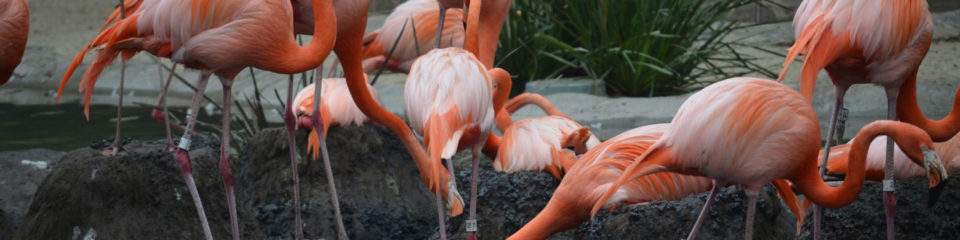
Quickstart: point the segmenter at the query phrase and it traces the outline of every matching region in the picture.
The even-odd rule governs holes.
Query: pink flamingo
[[[564,148],[561,144],[562,137],[581,129],[587,130],[579,124],[567,118],[558,116],[546,116],[538,118],[519,120],[508,127],[503,135],[497,156],[493,164],[496,170],[508,172],[527,171],[547,171],[559,179],[563,178],[564,172],[569,171],[575,161],[563,161],[568,159],[559,157]],[[583,133],[588,138],[582,151],[588,150],[601,143],[598,139],[587,131]]]
[[[566,148],[554,157],[576,162],[563,179],[544,209],[522,228],[512,235],[509,239],[544,239],[557,232],[578,226],[590,216],[589,210],[601,196],[623,172],[623,170],[660,138],[669,125],[665,124],[655,124],[636,128],[620,134],[598,145],[585,153],[578,161],[573,150]],[[709,191],[712,187],[712,180],[708,178],[669,172],[661,172],[633,179],[618,190],[616,195],[605,202],[605,207],[612,207],[622,204],[644,203],[662,200],[678,200],[693,194]],[[778,180],[780,184],[775,185],[792,211],[799,213],[796,196],[784,181]],[[585,147],[586,138],[580,138],[579,143],[572,146]],[[802,222],[803,215],[797,214],[798,222]],[[585,132],[585,127],[579,132]],[[570,147],[570,143],[564,145]]]
[[[454,171],[451,157],[461,149],[471,148],[473,153],[473,166],[471,182],[471,199],[469,221],[476,222],[476,186],[479,160],[478,156],[485,139],[494,126],[493,90],[493,81],[483,66],[472,53],[458,48],[446,48],[432,50],[414,62],[404,90],[405,110],[413,130],[422,136],[430,156],[430,161],[437,164],[433,169],[434,175],[441,174],[445,175],[450,174],[450,190],[446,199],[461,199],[456,189]],[[454,200],[450,216],[456,216],[463,206],[456,206],[458,201]],[[446,161],[449,172],[441,172],[441,158]],[[472,234],[476,230],[468,227],[468,234]],[[441,184],[439,181],[432,184]]]
[[[375,72],[384,61],[390,61],[388,68],[393,71],[408,73],[413,61],[421,55],[435,48],[436,36],[441,35],[445,41],[441,42],[439,48],[454,47],[463,48],[465,30],[463,24],[453,24],[445,25],[441,33],[437,34],[438,4],[437,0],[411,0],[403,3],[396,7],[392,13],[388,15],[382,27],[364,37],[364,71],[368,73]],[[449,9],[445,16],[445,21],[464,23],[463,9]],[[385,58],[389,53],[394,48],[389,60]]]
[[[887,119],[896,120],[899,115],[905,122],[930,124],[917,124],[931,133],[936,141],[946,140],[960,130],[960,113],[945,121],[933,123],[923,116],[916,104],[915,91],[900,87],[906,85],[915,86],[918,69],[932,42],[933,26],[927,2],[922,0],[896,1],[852,0],[806,0],[800,5],[793,22],[797,41],[790,50],[779,79],[783,79],[790,64],[796,56],[805,54],[799,90],[807,100],[811,100],[819,69],[826,69],[835,85],[835,102],[822,160],[827,160],[832,139],[837,127],[837,117],[842,106],[845,93],[852,84],[870,83],[886,88],[888,112]],[[895,205],[893,177],[891,173],[885,178],[883,195],[887,219],[888,239],[893,239],[893,216]],[[888,147],[886,167],[889,172],[893,172],[892,147]],[[817,238],[820,211],[815,209],[815,238]],[[900,100],[906,104],[898,107]],[[888,141],[888,146],[892,146],[892,141]],[[935,126],[939,131],[932,131]]]
[[[866,179],[872,181],[881,181],[884,176],[884,169],[886,146],[886,137],[882,136],[873,140],[870,144],[870,148],[866,157]],[[948,174],[960,171],[960,138],[956,136],[944,142],[934,142],[932,148],[944,163],[945,169]],[[898,145],[894,145],[894,178],[898,180],[905,179],[912,177],[926,175],[926,170],[921,166],[917,166],[902,149]],[[833,175],[840,174],[844,174],[849,171],[849,158],[852,139],[850,143],[835,146],[831,148],[827,169],[827,174]]]
[[[26,0],[12,0],[10,1],[4,1],[0,2],[0,40],[0,70],[0,85],[5,84],[11,77],[15,69],[19,64],[23,56],[29,32],[29,10]]]
[[[322,105],[321,108],[321,117],[323,120],[323,128],[320,132],[326,137],[327,130],[333,125],[350,124],[361,126],[370,119],[363,114],[354,102],[347,89],[346,79],[340,78],[328,78],[321,80],[325,82],[322,87],[323,99],[319,101]],[[314,97],[314,85],[312,84],[303,88],[295,97],[293,103],[293,114],[299,117],[298,127],[310,129],[308,144],[312,158],[315,159],[319,158],[320,149],[318,132],[312,129],[312,121]],[[379,104],[381,102],[375,89],[369,86],[370,93]]]
[[[439,21],[437,29],[445,29],[444,24],[445,15],[448,9],[453,8],[462,8],[468,4],[470,13],[477,13],[479,19],[475,23],[468,23],[467,26],[477,26],[479,34],[477,38],[465,37],[464,49],[478,49],[474,52],[486,68],[492,68],[497,46],[504,22],[513,0],[487,0],[483,1],[455,0],[438,0],[439,6]],[[445,41],[438,32],[437,43],[438,46]]]
[[[762,186],[780,178],[792,181],[800,192],[819,205],[832,208],[842,207],[854,201],[862,186],[864,179],[865,152],[869,141],[881,134],[889,135],[902,146],[907,154],[923,160],[933,143],[928,135],[920,129],[908,124],[890,121],[878,121],[865,126],[854,140],[851,172],[841,186],[833,187],[826,184],[817,172],[816,155],[820,139],[818,121],[809,101],[792,89],[776,82],[758,78],[733,78],[710,85],[686,100],[661,138],[631,164],[617,180],[595,204],[590,214],[607,205],[625,183],[638,177],[660,172],[675,172],[715,178],[714,187],[689,237],[693,239],[717,191],[718,182],[741,185],[748,198],[746,239],[751,239],[756,198]],[[931,185],[947,178],[939,159],[924,159],[931,163],[917,162],[929,169]]]
[[[293,36],[291,8],[290,2],[254,0],[222,1],[196,0],[192,1],[166,0],[144,0],[135,12],[126,18],[118,21],[95,38],[72,63],[62,80],[58,97],[70,76],[82,60],[85,52],[92,48],[100,49],[93,64],[86,71],[80,89],[85,92],[85,115],[89,116],[89,101],[99,73],[121,53],[124,61],[140,51],[146,51],[157,56],[166,57],[189,68],[201,69],[201,75],[197,85],[198,90],[191,105],[192,111],[196,113],[209,76],[214,73],[220,77],[223,88],[223,132],[221,150],[220,169],[227,195],[231,218],[232,231],[234,239],[239,238],[233,183],[233,175],[229,165],[229,125],[230,121],[231,89],[234,77],[243,69],[250,66],[280,73],[296,73],[312,69],[320,65],[333,47],[335,32],[334,10],[330,1],[312,0],[313,11],[320,14],[314,15],[314,39],[305,47],[298,46]],[[211,238],[201,203],[196,191],[187,151],[190,147],[191,132],[196,114],[187,119],[187,127],[176,154],[176,158],[193,197],[206,237]]]

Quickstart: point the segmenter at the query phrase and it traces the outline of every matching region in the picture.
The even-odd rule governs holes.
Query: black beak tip
[[[929,189],[928,202],[927,207],[929,208],[933,207],[938,200],[943,190],[946,186],[948,181],[948,179],[943,179],[938,185],[934,187]]]

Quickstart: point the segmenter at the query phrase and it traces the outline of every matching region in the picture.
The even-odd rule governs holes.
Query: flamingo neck
[[[464,49],[472,53],[478,57],[480,56],[479,49],[480,51],[479,38],[479,30],[480,16],[482,8],[481,3],[483,1],[473,0],[475,1],[470,1],[469,5],[467,22],[465,31],[464,44]],[[490,67],[485,65],[488,69]]]
[[[865,180],[866,162],[866,158],[870,143],[877,137],[882,134],[886,134],[896,140],[901,136],[896,128],[890,121],[884,121],[879,124],[876,123],[867,125],[858,133],[850,147],[848,167],[848,171],[844,181],[839,187],[833,187],[826,184],[816,170],[815,164],[817,156],[815,152],[806,156],[810,163],[809,168],[804,168],[802,173],[790,179],[798,187],[799,191],[805,195],[813,202],[821,206],[832,208],[840,208],[854,201],[859,193]]]
[[[927,132],[935,142],[945,141],[951,138],[960,131],[960,87],[956,92],[952,108],[948,115],[942,119],[938,120],[932,120],[926,117],[921,110],[918,104],[916,90],[916,85],[917,71],[915,70],[901,87],[897,101],[897,116],[901,121],[913,124]]]
[[[513,123],[513,121],[509,114],[513,112],[504,111],[504,107],[509,97],[512,87],[512,79],[509,75],[509,73],[502,69],[498,68],[495,68],[488,71],[489,75],[496,85],[496,87],[493,96],[493,106],[496,112],[495,115],[495,123],[502,133]],[[490,135],[493,136],[492,132]]]
[[[277,56],[265,59],[259,67],[269,71],[286,74],[291,74],[303,72],[320,66],[333,48],[336,38],[336,14],[331,0],[311,0],[312,4],[314,16],[314,26],[313,37],[307,45],[302,47],[298,45],[292,35],[288,39],[280,48],[272,53]]]
[[[557,108],[548,100],[542,96],[538,94],[530,93],[524,93],[516,97],[511,101],[506,104],[505,109],[509,112],[514,112],[518,110],[524,106],[529,104],[533,104],[537,106],[543,110],[547,115],[564,117],[569,119],[569,116],[564,113]]]
[[[579,223],[588,218],[584,211],[580,211],[567,207],[566,201],[561,201],[560,197],[553,197],[542,211],[537,216],[508,238],[509,240],[518,239],[545,239],[554,233],[579,226]]]

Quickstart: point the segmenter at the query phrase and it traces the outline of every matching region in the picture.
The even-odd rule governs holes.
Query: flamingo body
[[[378,56],[387,56],[390,50],[394,48],[395,41],[396,47],[389,60],[396,61],[400,71],[409,71],[410,66],[417,57],[437,47],[436,42],[439,7],[436,0],[412,0],[400,4],[386,19],[382,27],[373,33],[369,34],[365,38],[365,59]],[[454,23],[464,23],[463,9],[449,9],[445,16],[445,21],[455,24],[445,24],[441,34],[444,40],[440,42],[440,48],[453,47],[463,48],[465,33],[464,25]],[[364,70],[369,72],[377,68]]]
[[[21,61],[26,45],[29,29],[29,12],[26,0],[10,0],[8,1],[0,1],[0,85],[5,84],[11,77],[15,69]]]
[[[539,118],[519,120],[510,125],[503,134],[497,157],[493,164],[495,169],[506,172],[529,171],[540,171],[548,167],[559,168],[560,172],[570,170],[562,162],[558,161],[559,157],[554,155],[560,154],[562,148],[560,139],[583,126],[565,117],[557,116],[545,116]],[[601,143],[601,141],[591,134],[585,145],[588,150]]]
[[[321,105],[321,118],[323,118],[323,132],[325,136],[329,127],[335,125],[352,125],[361,126],[370,119],[357,107],[350,95],[344,78],[328,78],[322,80],[321,90],[322,96]],[[310,84],[302,89],[295,97],[293,103],[293,114],[300,118],[298,126],[310,129],[308,141],[308,146],[314,159],[318,158],[320,149],[317,131],[312,129],[309,117],[313,115],[314,91],[314,85]],[[378,103],[382,103],[376,91],[372,86],[368,86],[370,93]]]

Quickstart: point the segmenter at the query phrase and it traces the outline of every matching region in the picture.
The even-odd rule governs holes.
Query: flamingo
[[[746,239],[751,239],[756,198],[762,186],[780,178],[793,181],[800,193],[805,195],[818,205],[837,209],[854,201],[862,186],[864,179],[865,152],[868,142],[880,134],[891,136],[914,159],[925,159],[918,164],[925,166],[932,186],[947,178],[943,166],[931,151],[932,141],[924,131],[909,124],[891,121],[879,121],[869,124],[861,130],[853,144],[851,171],[841,186],[832,187],[824,183],[817,171],[816,156],[820,138],[817,118],[808,100],[795,91],[777,82],[755,78],[732,78],[710,85],[686,100],[661,138],[631,164],[595,204],[590,214],[609,206],[611,197],[620,196],[620,186],[638,177],[660,172],[676,172],[713,178],[720,183],[738,184],[745,190],[748,200]],[[721,184],[716,183],[689,237],[693,239]]]
[[[329,78],[321,80],[325,83],[322,87],[323,99],[321,102],[321,117],[324,123],[323,128],[320,132],[326,134],[330,126],[342,124],[350,124],[361,126],[369,120],[360,110],[353,101],[347,90],[346,80],[342,78]],[[310,129],[308,144],[313,159],[317,159],[320,153],[319,138],[317,131],[312,130],[312,114],[314,99],[313,84],[304,87],[295,97],[293,103],[293,114],[299,117],[298,127]],[[379,103],[381,102],[375,89],[370,87],[370,93]]]
[[[866,179],[872,181],[881,181],[884,176],[884,166],[886,147],[885,143],[886,137],[882,136],[873,140],[870,144],[870,148],[866,158]],[[934,142],[932,148],[942,160],[945,166],[945,169],[948,174],[960,171],[960,137],[956,136],[944,142]],[[925,170],[920,166],[915,165],[909,157],[898,145],[894,145],[894,162],[895,170],[893,174],[895,179],[900,180],[912,177],[926,175]],[[832,175],[842,175],[849,171],[849,157],[852,140],[850,143],[839,145],[832,147],[827,168],[827,174]]]
[[[451,176],[450,190],[446,199],[461,199],[456,190],[454,171],[451,157],[461,149],[471,148],[473,153],[473,166],[471,182],[471,201],[468,221],[476,221],[476,190],[479,160],[479,154],[483,144],[494,125],[493,90],[494,84],[486,70],[473,54],[457,47],[432,50],[415,61],[412,67],[404,89],[405,110],[413,130],[422,136],[433,163],[437,163],[433,173]],[[450,173],[444,172],[440,173],[440,159],[445,160]],[[462,206],[453,205],[450,216],[456,216],[462,210]],[[474,239],[475,230],[468,227],[468,238]]]
[[[520,120],[509,126],[503,134],[498,153],[493,164],[496,170],[508,172],[514,172],[527,170],[546,171],[559,179],[563,178],[564,172],[569,171],[574,162],[560,157],[564,148],[561,141],[563,137],[582,128],[587,139],[581,151],[585,151],[592,148],[600,143],[599,139],[588,132],[586,128],[568,118],[557,116],[545,116],[538,118]]]
[[[197,84],[198,90],[193,99],[191,110],[196,113],[209,76],[215,73],[220,79],[223,86],[223,132],[221,149],[220,170],[227,195],[230,212],[233,238],[239,240],[239,227],[237,223],[233,176],[229,163],[229,125],[230,121],[231,89],[234,77],[243,69],[250,66],[280,73],[296,73],[315,68],[323,62],[333,46],[335,35],[333,6],[330,1],[312,0],[313,10],[316,14],[314,20],[314,39],[304,47],[297,45],[293,37],[291,4],[286,1],[240,0],[234,1],[182,0],[144,0],[135,12],[101,32],[75,59],[65,74],[58,92],[59,97],[67,81],[82,60],[86,50],[93,48],[99,50],[91,67],[87,69],[79,90],[85,92],[84,113],[89,119],[89,100],[98,76],[118,55],[123,54],[122,62],[141,51],[168,58],[189,68],[200,69],[201,74]],[[176,154],[176,158],[192,195],[207,239],[212,239],[195,185],[187,151],[190,147],[191,132],[197,113],[187,119],[187,126]]]
[[[364,37],[364,71],[368,73],[376,71],[384,61],[389,61],[388,68],[394,71],[408,73],[413,60],[436,47],[432,43],[436,42],[438,14],[438,0],[411,0],[398,5],[391,14],[387,16],[382,27]],[[446,40],[441,42],[439,48],[454,47],[463,48],[465,30],[463,24],[450,24],[445,26],[440,34]],[[462,9],[449,9],[445,17],[445,21],[464,22],[464,15]],[[385,58],[390,53],[390,59]],[[394,49],[392,55],[390,49]]]
[[[807,100],[811,102],[818,71],[826,68],[835,87],[835,101],[822,159],[826,162],[833,136],[838,124],[837,117],[843,105],[843,98],[848,88],[854,84],[870,83],[885,87],[887,99],[887,119],[896,120],[899,114],[906,121],[912,123],[928,122],[916,105],[915,92],[901,96],[907,99],[898,100],[898,96],[905,91],[904,85],[915,85],[919,66],[930,47],[933,33],[933,26],[927,2],[923,0],[895,1],[853,0],[805,0],[798,8],[793,23],[795,30],[796,42],[790,49],[778,80],[783,79],[793,59],[799,55],[805,55],[801,76],[800,91]],[[888,239],[893,239],[893,216],[895,205],[893,178],[892,174],[885,177],[883,193],[887,219]],[[952,120],[931,125],[942,128],[946,122],[952,123],[951,132],[942,131],[936,136],[932,136],[937,141],[944,141],[960,130],[960,115],[952,115]],[[886,172],[893,173],[892,141],[888,140]],[[818,232],[820,210],[815,210],[815,239]],[[914,103],[903,110],[897,110],[899,101]]]
[[[660,138],[669,125],[665,124],[653,124],[636,128],[620,134],[594,147],[577,160],[572,149],[563,149],[561,155],[553,155],[557,158],[563,158],[576,162],[563,179],[544,209],[533,219],[508,239],[544,239],[557,232],[578,226],[590,216],[588,210],[622,173],[625,168]],[[618,190],[619,194],[609,200],[609,205],[643,203],[661,200],[678,200],[690,195],[708,191],[712,188],[712,180],[704,177],[667,172],[661,172],[634,179],[622,188]],[[794,213],[799,213],[796,196],[788,186],[774,184]],[[566,146],[585,146],[587,138],[579,138],[579,144],[566,143]],[[802,222],[803,215],[797,214],[798,222]]]
[[[0,40],[0,70],[0,85],[5,84],[11,77],[15,69],[19,64],[22,58],[25,49],[29,31],[29,10],[26,0],[12,0],[10,1],[4,1],[0,2]]]

